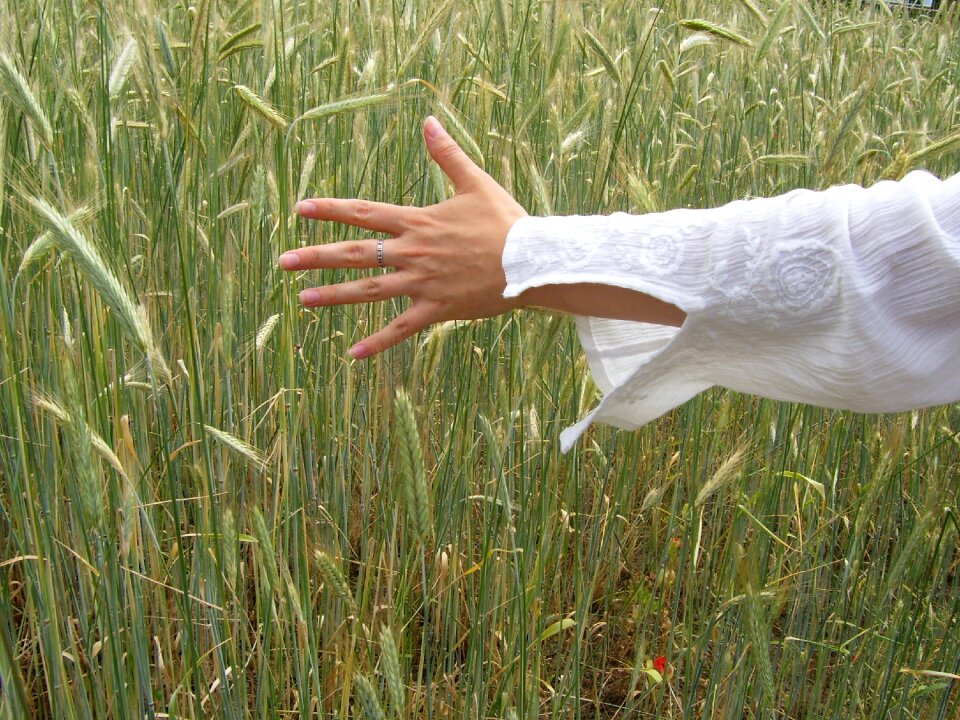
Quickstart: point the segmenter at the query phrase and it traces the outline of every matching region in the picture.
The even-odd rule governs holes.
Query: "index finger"
[[[409,226],[409,217],[418,209],[385,203],[355,199],[317,198],[304,200],[296,204],[296,210],[300,216],[311,219],[331,221],[351,225],[373,231],[398,235]]]

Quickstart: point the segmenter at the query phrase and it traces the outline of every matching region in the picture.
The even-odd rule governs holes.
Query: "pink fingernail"
[[[348,353],[352,359],[359,360],[368,357],[371,353],[369,349],[361,343],[349,348]]]
[[[313,201],[305,200],[306,201],[301,201],[296,204],[296,211],[299,215],[308,216],[315,214],[316,210],[316,205]]]
[[[308,305],[317,304],[320,300],[320,294],[317,290],[309,289],[300,292],[299,297],[301,303]]]
[[[288,252],[281,255],[278,260],[280,267],[285,270],[292,270],[298,268],[300,265],[300,260],[298,255],[292,252]]]
[[[428,138],[433,139],[439,137],[443,130],[438,120],[433,116],[429,116],[425,123],[425,132]]]

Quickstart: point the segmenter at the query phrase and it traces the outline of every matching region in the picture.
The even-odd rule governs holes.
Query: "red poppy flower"
[[[653,666],[662,676],[666,670],[666,656],[656,656],[653,661]]]

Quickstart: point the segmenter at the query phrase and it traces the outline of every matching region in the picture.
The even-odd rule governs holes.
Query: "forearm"
[[[678,327],[682,325],[686,314],[676,306],[644,293],[621,287],[591,283],[575,283],[571,284],[549,285],[531,288],[519,295],[517,299],[522,306],[530,306],[584,316],[641,322]]]
[[[779,399],[871,412],[901,411],[960,399],[960,381],[955,371],[960,347],[960,175],[945,182],[919,172],[898,183],[881,183],[866,189],[848,185],[821,192],[797,191],[778,198],[735,203],[713,210],[680,210],[642,216],[523,218],[511,228],[503,254],[507,299],[573,312],[598,386],[606,394],[600,407],[588,418],[626,427],[640,426],[713,384]],[[563,439],[567,448],[587,423],[579,423]]]

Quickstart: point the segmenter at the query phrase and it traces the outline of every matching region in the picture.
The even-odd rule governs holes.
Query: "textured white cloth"
[[[819,192],[799,190],[775,198],[733,202],[717,209],[679,210],[645,215],[575,216],[520,219],[509,231],[503,255],[507,298],[537,286],[571,283],[596,283],[633,289],[674,304],[688,314],[682,328],[577,316],[577,326],[594,378],[605,396],[592,412],[561,435],[562,449],[568,450],[591,422],[598,421],[633,430],[714,385],[772,398],[867,412],[894,412],[960,400],[960,174],[943,181],[926,172],[913,172],[900,182],[882,181],[869,188],[842,186]]]

